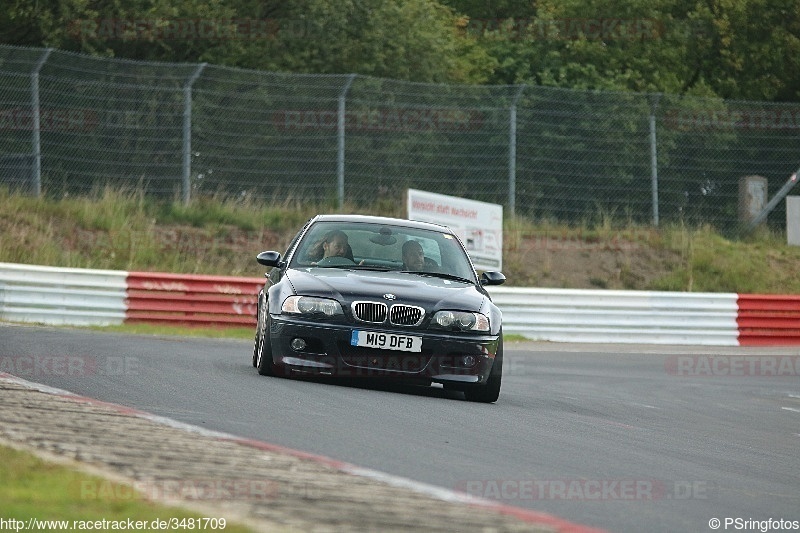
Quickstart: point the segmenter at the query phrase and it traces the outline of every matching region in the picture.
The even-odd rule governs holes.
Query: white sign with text
[[[503,217],[503,209],[500,205],[412,189],[408,189],[407,201],[408,219],[436,223],[449,226],[463,242],[477,270],[498,271],[502,269]]]

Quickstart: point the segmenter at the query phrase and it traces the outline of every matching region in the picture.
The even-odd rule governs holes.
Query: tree
[[[800,96],[800,4],[794,0],[712,0],[705,2],[690,0],[542,0],[533,5],[495,2],[491,4],[474,0],[445,0],[458,12],[470,17],[467,27],[497,63],[489,83],[522,83],[575,88],[658,92],[729,98],[777,101],[799,101]]]
[[[357,73],[412,81],[478,83],[487,81],[493,61],[475,39],[466,37],[459,30],[460,18],[450,9],[432,0],[190,0],[176,4],[167,0],[133,0],[124,4],[110,0],[41,0],[35,3],[17,0],[0,18],[0,33],[7,44],[45,46],[106,56],[175,62],[207,62],[222,65],[266,70],[313,73]]]

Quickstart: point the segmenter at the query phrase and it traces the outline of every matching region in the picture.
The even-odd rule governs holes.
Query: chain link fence
[[[421,84],[353,75],[310,75],[263,72],[200,64],[170,64],[90,57],[56,50],[0,46],[0,185],[45,195],[85,194],[100,187],[143,188],[148,194],[189,201],[203,195],[247,196],[275,203],[294,201],[366,206],[380,199],[402,203],[408,187],[503,204],[507,214],[578,224],[604,217],[645,224],[683,221],[692,225],[710,224],[724,231],[739,227],[739,180],[748,175],[767,177],[771,196],[797,167],[800,136],[800,106],[651,94],[568,90],[535,86],[482,86]],[[779,228],[785,219],[781,206],[769,219]]]

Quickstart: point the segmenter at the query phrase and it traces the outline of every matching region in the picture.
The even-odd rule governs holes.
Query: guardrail
[[[521,334],[531,339],[561,342],[682,344],[737,345],[737,294],[561,289],[492,287],[489,291],[494,301],[503,312],[504,332]]]
[[[750,295],[744,294],[738,296],[738,304],[739,312],[737,320],[739,331],[739,342],[743,345],[800,345],[800,296],[766,295]]]
[[[128,311],[125,322],[163,323],[174,324],[212,326],[255,326],[256,309],[258,290],[264,284],[261,278],[168,274],[163,274],[148,272],[129,272],[128,277]]]
[[[733,293],[696,293],[493,287],[489,293],[504,313],[504,332],[520,334],[530,339],[560,342],[682,344],[730,346],[739,345],[800,345],[800,296],[760,295],[740,295]],[[255,325],[256,298],[264,278],[193,275],[79,269],[0,263],[0,320],[62,325],[107,325],[137,322],[232,327],[251,327]]]
[[[127,287],[126,278],[128,273],[119,271],[60,268],[16,264],[0,263],[0,319],[9,321],[41,323],[53,325],[106,325],[121,324],[125,320],[127,307],[125,301]]]
[[[233,277],[201,275],[185,275],[137,272],[130,272],[127,278],[128,288],[127,301],[129,306],[125,322],[165,323],[172,324],[214,326],[239,326],[244,327],[255,326],[255,318],[257,310],[257,296],[259,289],[263,284],[263,279],[257,278]]]

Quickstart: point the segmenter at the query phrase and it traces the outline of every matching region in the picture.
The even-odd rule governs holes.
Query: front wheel
[[[272,357],[271,343],[262,330],[260,337],[261,337],[260,342],[257,343],[258,348],[256,356],[256,367],[260,375],[265,376],[275,376],[275,366]]]
[[[258,317],[254,350],[253,364],[257,369],[260,375],[272,376],[275,375],[275,366],[272,357],[272,349],[270,340],[268,336],[269,329],[268,318],[268,314],[265,302],[260,299],[260,303],[258,309]]]
[[[255,336],[253,353],[252,358],[252,366],[257,368],[257,359],[260,348],[261,339],[259,335],[258,330]]]
[[[502,376],[503,349],[502,332],[501,334],[497,351],[495,355],[495,360],[492,366],[489,377],[484,385],[477,386],[465,387],[464,392],[466,400],[474,402],[489,403],[497,402],[501,386]]]
[[[259,351],[261,348],[261,344],[263,341],[263,326],[262,326],[264,319],[264,308],[262,300],[262,293],[259,293],[258,297],[257,314],[257,321],[252,358],[252,366],[257,368]]]

